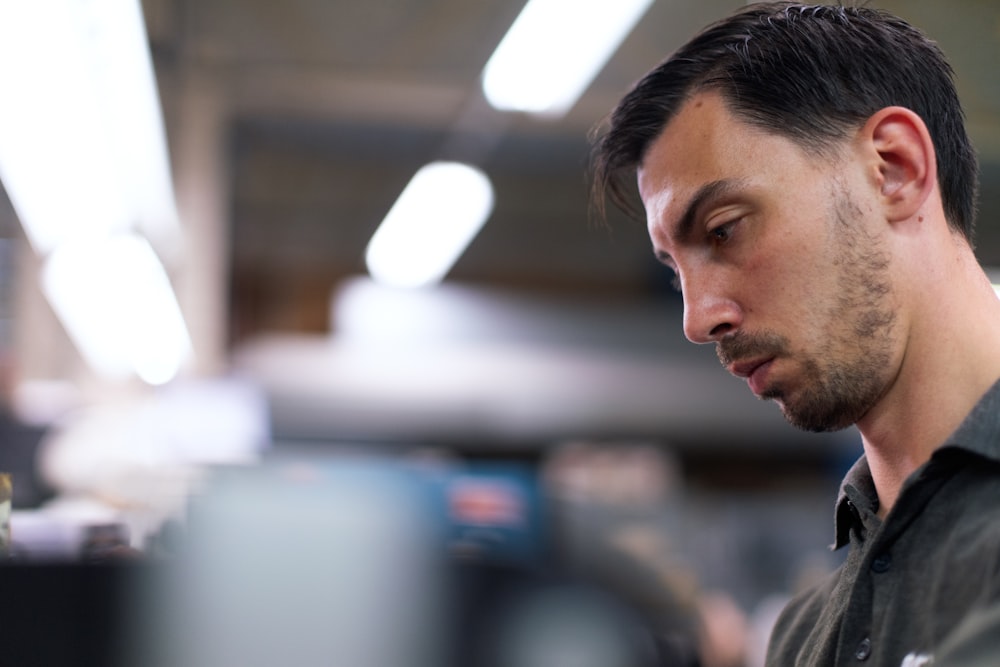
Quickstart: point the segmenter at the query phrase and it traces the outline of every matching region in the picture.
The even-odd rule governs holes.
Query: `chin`
[[[832,432],[846,429],[854,424],[854,420],[847,417],[842,413],[833,414],[790,410],[783,405],[779,403],[783,415],[787,422],[798,429],[809,432],[818,433]]]

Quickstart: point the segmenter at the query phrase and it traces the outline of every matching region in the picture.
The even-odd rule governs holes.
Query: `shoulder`
[[[996,548],[1000,539],[1000,461],[973,453],[962,453],[964,460],[959,472],[938,492],[927,506],[926,511],[941,524],[942,533],[963,544],[991,544]]]

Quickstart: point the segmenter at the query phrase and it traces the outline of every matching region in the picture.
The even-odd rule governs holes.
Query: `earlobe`
[[[876,159],[876,177],[887,218],[891,221],[904,220],[916,215],[937,185],[935,149],[924,121],[911,110],[901,107],[887,107],[874,114],[863,127],[864,137],[870,140]]]

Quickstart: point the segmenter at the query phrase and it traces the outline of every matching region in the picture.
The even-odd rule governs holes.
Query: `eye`
[[[718,244],[724,243],[730,240],[732,236],[734,227],[740,220],[736,219],[716,226],[709,230],[708,231],[709,238],[713,243]]]

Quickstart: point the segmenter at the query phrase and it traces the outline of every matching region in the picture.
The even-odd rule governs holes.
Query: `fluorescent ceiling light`
[[[166,273],[149,243],[137,235],[123,235],[102,240],[63,245],[50,255],[43,268],[42,289],[72,339],[91,366],[107,376],[124,378],[134,372],[147,383],[158,385],[169,381],[177,374],[190,352],[191,345],[184,322]]]
[[[434,162],[421,168],[407,185],[369,242],[366,253],[366,263],[372,278],[383,284],[398,287],[420,287],[436,283],[443,279],[490,215],[494,200],[492,186],[487,176],[476,168],[456,162]]]
[[[489,103],[499,110],[522,111],[554,116],[562,115],[569,110],[648,8],[654,0],[529,0],[488,62],[483,73],[483,91]]]
[[[43,258],[42,290],[84,358],[101,374],[120,378],[134,373],[150,384],[161,384],[174,377],[192,347],[167,275],[152,247],[140,234],[156,242],[172,243],[180,234],[159,100],[139,0],[0,0],[0,89],[5,93],[0,109],[0,178],[34,251]]]
[[[138,229],[154,240],[176,234],[178,227],[163,124],[139,0],[0,0],[0,89],[5,94],[0,109],[0,177],[34,250],[44,256],[63,242],[91,238],[129,229]]]

